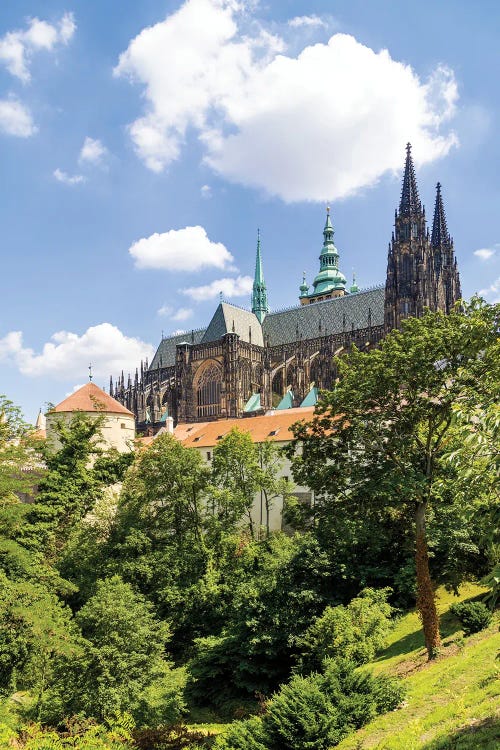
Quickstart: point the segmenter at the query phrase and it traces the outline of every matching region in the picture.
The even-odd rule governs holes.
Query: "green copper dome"
[[[334,232],[330,217],[330,210],[327,206],[327,213],[325,225],[323,232],[324,238],[323,248],[319,257],[320,263],[320,270],[313,282],[314,289],[313,295],[319,295],[326,294],[335,290],[340,290],[345,291],[346,283],[346,278],[340,271],[338,267],[339,263],[339,254],[334,244]]]
[[[300,290],[300,297],[307,297],[309,292],[309,287],[306,282],[306,275],[304,271],[303,276],[302,283],[299,288]]]

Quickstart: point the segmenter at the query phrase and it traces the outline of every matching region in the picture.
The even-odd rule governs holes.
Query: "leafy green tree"
[[[71,612],[59,602],[56,597],[39,584],[23,581],[12,581],[0,572],[0,693],[6,695],[19,690],[29,690],[34,698],[33,712],[39,719],[41,714],[46,692],[57,678],[57,660],[63,656],[72,659],[79,654],[79,648],[77,632],[71,621]]]
[[[76,412],[69,423],[62,420],[55,423],[55,428],[57,443],[46,442],[40,446],[46,469],[43,479],[39,482],[36,502],[30,506],[26,514],[24,528],[18,539],[24,546],[34,550],[42,550],[48,560],[56,561],[73,528],[92,508],[102,494],[103,486],[95,474],[92,465],[95,457],[103,453],[99,445],[102,425],[102,416],[90,417],[82,413]]]
[[[167,625],[154,617],[151,605],[118,577],[114,577],[98,582],[95,595],[81,608],[76,617],[76,622],[82,631],[84,651],[79,659],[67,660],[61,664],[59,684],[47,701],[46,714],[49,719],[58,713],[64,716],[82,713],[100,720],[127,712],[147,723],[151,717],[149,711],[155,720],[171,721],[177,719],[182,705],[179,688],[164,657],[169,634]]]
[[[376,350],[366,353],[354,349],[346,360],[340,363],[341,379],[334,391],[326,394],[318,407],[311,429],[299,424],[295,433],[304,453],[294,458],[294,472],[297,480],[315,489],[318,504],[325,497],[331,508],[340,510],[353,501],[368,507],[378,506],[411,515],[416,542],[417,607],[422,620],[426,647],[431,659],[440,645],[439,626],[429,565],[427,523],[434,508],[451,497],[442,491],[446,445],[454,436],[454,408],[466,394],[498,382],[500,363],[488,354],[496,344],[500,307],[474,301],[462,310],[457,308],[449,315],[428,312],[421,319],[411,318],[404,322],[403,331],[393,331]],[[452,480],[459,485],[465,479],[456,473]]]
[[[299,661],[299,668],[302,673],[320,670],[326,658],[347,658],[360,665],[372,660],[376,652],[383,647],[391,625],[390,619],[392,608],[387,601],[391,589],[378,590],[366,589],[346,606],[326,607],[322,615],[314,621],[297,643],[302,651]]]
[[[4,396],[0,394],[0,503],[4,505],[10,502],[17,502],[17,493],[30,493],[42,472],[34,450],[36,443],[33,439],[33,429],[24,422],[20,409]],[[31,472],[26,470],[31,468]]]
[[[280,475],[282,469],[284,464],[284,455],[281,449],[274,443],[269,440],[267,440],[257,445],[259,467],[258,480],[258,488],[262,493],[264,499],[265,517],[265,527],[266,535],[269,536],[270,532],[270,513],[274,503],[280,498],[284,508],[289,501],[293,491],[293,484]]]
[[[249,433],[244,433],[234,428],[218,443],[213,452],[212,471],[213,488],[211,492],[212,510],[219,523],[223,523],[226,529],[235,528],[242,518],[246,518],[251,539],[255,537],[254,522],[252,518],[252,508],[255,496],[259,488],[259,480],[260,466],[257,446],[253,442]]]

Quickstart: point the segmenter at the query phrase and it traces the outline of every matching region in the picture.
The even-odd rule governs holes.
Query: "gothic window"
[[[283,396],[283,390],[284,392],[283,383],[283,369],[281,368],[274,376],[272,382],[272,405],[275,406],[280,402]]]
[[[405,254],[402,259],[402,275],[403,281],[409,281],[411,277],[411,260],[409,256]]]
[[[416,222],[413,222],[412,227],[412,236],[413,238],[417,238],[418,234],[418,226]]]
[[[203,371],[198,381],[196,393],[197,416],[201,417],[218,416],[220,409],[220,405],[222,378],[221,368],[214,363],[206,367]]]
[[[242,396],[244,400],[248,399],[251,394],[251,368],[250,363],[246,362],[241,362],[241,388]]]

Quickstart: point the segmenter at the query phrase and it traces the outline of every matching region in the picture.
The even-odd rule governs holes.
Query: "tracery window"
[[[219,414],[220,408],[221,389],[222,381],[222,373],[221,368],[214,363],[206,367],[203,371],[198,381],[196,397],[197,397],[197,416],[202,417],[215,416]]]

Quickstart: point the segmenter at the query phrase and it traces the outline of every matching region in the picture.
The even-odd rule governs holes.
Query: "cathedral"
[[[364,350],[376,346],[386,333],[399,326],[404,318],[421,315],[426,308],[448,312],[461,296],[459,275],[452,240],[448,232],[440,184],[437,185],[432,231],[427,228],[424,208],[419,197],[410,145],[408,143],[399,209],[395,211],[395,225],[388,251],[386,283],[369,289],[358,289],[354,279],[350,287],[339,267],[339,254],[334,242],[334,232],[328,207],[324,229],[319,271],[310,288],[303,277],[298,305],[275,312],[269,311],[262,261],[260,237],[258,236],[251,311],[221,300],[206,328],[162,339],[151,363],[141,363],[133,379],[122,373],[115,385],[110,379],[110,394],[134,414],[138,431],[154,434],[172,417],[175,423],[206,422],[219,419],[252,417],[273,410],[315,405],[319,390],[331,388],[337,376],[336,360],[353,344]]]

